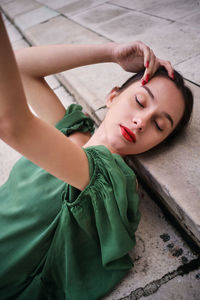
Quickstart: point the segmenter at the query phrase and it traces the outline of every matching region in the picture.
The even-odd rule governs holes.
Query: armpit
[[[72,132],[68,138],[73,142],[81,147],[85,145],[87,143],[91,136],[91,133],[89,132],[84,132],[86,133],[80,132],[74,132],[73,134]]]

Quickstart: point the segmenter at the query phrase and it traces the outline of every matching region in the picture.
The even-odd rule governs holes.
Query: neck
[[[105,135],[104,132],[103,123],[100,123],[102,124],[98,127],[99,128],[95,130],[95,133],[94,133],[83,147],[85,148],[90,146],[103,145],[107,147],[108,148],[106,141]]]
[[[104,125],[102,122],[101,124],[95,132],[90,138],[87,142],[83,147],[84,148],[92,146],[103,145],[112,153],[114,153],[118,154],[123,158],[125,158],[125,155],[121,154],[117,152],[116,151],[116,150],[111,147],[107,141],[105,134]]]

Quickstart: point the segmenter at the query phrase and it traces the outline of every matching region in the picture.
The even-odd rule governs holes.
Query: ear
[[[116,86],[116,87],[113,88],[109,93],[106,98],[106,106],[109,108],[111,106],[112,102],[115,98],[115,97],[119,95],[119,92],[120,88]]]

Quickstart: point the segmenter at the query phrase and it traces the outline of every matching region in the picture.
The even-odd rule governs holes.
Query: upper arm
[[[60,120],[62,119],[65,114],[65,108],[57,96],[49,86],[45,80],[44,78],[35,78],[27,75],[22,72],[20,72],[24,89],[27,101],[38,117],[48,123],[54,125]]]
[[[12,129],[2,137],[4,141],[17,151],[37,165],[61,180],[81,190],[82,190],[86,187],[90,180],[89,173],[89,166],[87,156],[82,148],[73,142],[58,130],[30,113],[30,117],[26,118],[26,123],[24,124],[20,120],[19,124],[11,125]]]

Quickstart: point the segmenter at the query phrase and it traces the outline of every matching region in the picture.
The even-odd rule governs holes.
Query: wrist
[[[108,62],[117,63],[116,55],[115,54],[115,50],[118,44],[119,43],[113,42],[111,42],[106,44],[105,43],[106,47],[104,54],[105,52],[106,54],[106,61]]]
[[[118,51],[120,44],[120,43],[115,42],[113,43],[112,44],[111,52],[113,53],[111,53],[112,61],[113,62],[118,64],[119,63],[118,58]]]

